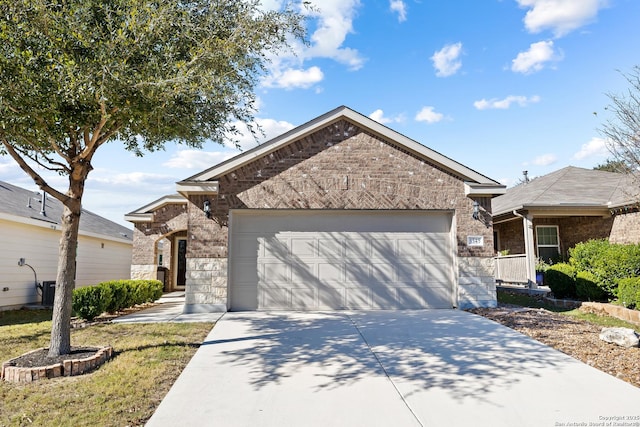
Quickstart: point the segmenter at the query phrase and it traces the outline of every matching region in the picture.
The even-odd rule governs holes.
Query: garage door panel
[[[287,309],[291,308],[290,302],[291,300],[291,293],[289,289],[277,287],[262,287],[259,293],[260,303],[259,308],[270,309]]]
[[[266,283],[279,284],[286,284],[291,283],[291,266],[282,262],[266,262],[261,265],[262,269],[262,273],[258,280]]]
[[[318,238],[319,256],[322,258],[329,258],[340,259],[344,257],[343,242],[338,239],[334,239],[320,238],[319,240]]]
[[[288,259],[291,253],[290,248],[290,239],[284,236],[279,237],[268,237],[263,239],[262,242],[263,250],[258,252],[264,254],[260,256],[267,259],[271,258],[284,259]]]
[[[452,297],[451,292],[451,288],[448,286],[439,286],[435,287],[431,287],[427,290],[422,290],[421,295],[424,301],[426,306],[434,308],[451,308],[451,299]]]
[[[342,237],[345,241],[345,256],[351,259],[366,258],[370,256],[370,244],[369,240],[365,239],[355,238],[353,237],[355,233],[346,233]]]
[[[295,287],[291,289],[291,300],[290,307],[286,307],[288,308],[302,310],[318,310],[317,295],[317,289],[310,288],[306,287]]]
[[[358,287],[345,287],[345,308],[350,309],[356,310],[365,309],[371,308],[371,298],[372,290],[368,288]]]
[[[317,252],[316,245],[317,247],[317,239],[313,238],[295,237],[291,237],[291,253],[297,255],[295,256],[303,258],[306,257],[315,257]]]
[[[377,212],[333,211],[326,212],[308,211],[236,211],[232,211],[230,257],[231,310],[254,306],[260,309],[385,309],[408,308],[452,307],[453,290],[453,256],[451,231],[452,215],[445,213],[395,211]],[[254,286],[253,292],[242,288]],[[254,301],[241,301],[251,297]],[[242,291],[235,292],[238,285]]]
[[[361,283],[365,283],[371,279],[370,266],[369,264],[363,262],[361,263],[350,262],[346,265],[345,272],[345,280],[348,284],[350,282]]]
[[[416,283],[422,283],[424,275],[423,272],[424,268],[422,264],[416,263],[400,263],[396,264],[395,273],[395,283],[407,283],[411,284]]]
[[[396,292],[397,304],[401,307],[409,309],[417,309],[425,307],[424,295],[426,292],[422,289],[414,287],[397,287]]]
[[[389,283],[393,283],[395,275],[395,267],[387,261],[383,263],[372,263],[370,267],[370,276],[369,278],[373,284],[379,283],[380,284]]]
[[[326,283],[330,283],[337,282],[339,283],[344,281],[344,264],[335,262],[337,263],[318,263],[318,278],[321,282]]]
[[[256,264],[257,258],[252,261],[245,259],[239,260],[235,260],[232,267],[232,274],[236,283],[243,284],[252,284],[256,283],[259,279],[258,269],[256,268]]]
[[[235,283],[231,291],[231,296],[234,310],[254,310],[258,309],[258,289],[254,284],[249,286],[245,285],[245,286]]]
[[[345,309],[345,294],[346,290],[347,289],[343,288],[322,287],[318,289],[318,309],[323,310],[329,310]]]

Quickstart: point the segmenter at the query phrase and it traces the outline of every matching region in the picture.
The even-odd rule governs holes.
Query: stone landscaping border
[[[634,324],[640,325],[640,310],[633,310],[617,305],[607,303],[587,302],[583,302],[580,307],[580,310],[589,313],[611,316]]]
[[[39,367],[19,367],[15,366],[15,362],[16,358],[3,363],[0,375],[1,380],[17,383],[26,383],[36,381],[40,379],[49,379],[64,376],[73,376],[85,374],[95,369],[103,364],[113,356],[113,349],[110,345],[97,350],[95,355],[81,359],[69,359],[59,363],[47,366]],[[43,350],[39,349],[25,354],[27,354]]]

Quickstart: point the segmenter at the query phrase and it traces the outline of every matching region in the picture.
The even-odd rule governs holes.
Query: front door
[[[177,239],[175,252],[176,272],[176,288],[184,290],[186,281],[186,249],[187,239]]]

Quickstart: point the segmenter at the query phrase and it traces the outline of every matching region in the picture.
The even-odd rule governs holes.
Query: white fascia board
[[[42,220],[12,215],[4,213],[0,213],[0,219],[25,225],[57,231],[61,230],[60,224],[51,220]],[[81,236],[93,237],[105,240],[114,241],[123,243],[132,244],[132,240],[101,234],[79,230],[78,234]]]
[[[129,216],[142,215],[147,214],[163,206],[170,204],[186,204],[187,200],[181,195],[168,195],[160,198],[150,203],[127,214],[125,216]]]
[[[178,188],[189,183],[205,181],[213,179],[269,154],[288,144],[329,125],[341,119],[345,119],[388,141],[399,145],[416,155],[439,165],[444,169],[461,176],[466,180],[492,186],[501,186],[499,183],[393,130],[379,123],[374,120],[346,107],[341,106],[307,123],[297,127],[259,146],[182,181],[178,183]]]
[[[506,193],[506,185],[494,184],[479,183],[469,182],[464,182],[465,194],[466,196],[487,197],[491,197],[501,195]]]
[[[217,181],[191,182],[182,181],[177,183],[176,184],[176,190],[182,195],[186,197],[192,194],[218,194],[219,186]]]
[[[153,220],[153,213],[147,213],[143,214],[127,214],[124,216],[124,220],[130,222],[134,223],[147,222],[152,222]]]

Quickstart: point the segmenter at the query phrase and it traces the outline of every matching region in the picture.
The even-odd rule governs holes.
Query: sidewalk
[[[185,298],[184,292],[175,292],[164,294],[160,299],[155,302],[160,304],[153,307],[112,320],[112,323],[160,323],[165,322],[184,323],[207,322],[216,322],[224,313],[220,312],[216,313],[201,313],[183,314]]]

